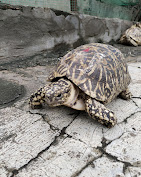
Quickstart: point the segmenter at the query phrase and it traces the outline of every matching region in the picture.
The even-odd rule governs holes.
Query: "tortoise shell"
[[[108,103],[122,91],[126,89],[130,82],[130,77],[126,63],[122,53],[117,49],[112,46],[104,44],[96,43],[93,43],[89,44],[83,45],[71,51],[62,58],[58,64],[57,68],[50,75],[48,79],[49,81],[53,81],[53,79],[62,77],[66,77],[70,80],[77,86],[85,93],[91,97],[102,102]]]
[[[139,22],[137,22],[137,23],[131,26],[130,28],[126,30],[124,35],[120,38],[120,42],[124,44],[131,44],[135,46],[137,46],[141,45],[141,23]]]

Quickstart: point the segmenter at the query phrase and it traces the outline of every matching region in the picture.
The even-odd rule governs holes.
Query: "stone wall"
[[[132,22],[118,19],[108,19],[100,18],[92,16],[79,14],[71,14],[60,11],[48,9],[27,7],[9,6],[0,6],[0,63],[4,61],[7,62],[17,59],[28,57],[43,51],[48,51],[55,50],[56,46],[60,46],[58,50],[65,50],[63,46],[67,46],[67,51],[69,47],[70,48],[74,48],[82,44],[87,43],[94,42],[113,43],[117,43],[121,35],[126,29],[132,25]]]

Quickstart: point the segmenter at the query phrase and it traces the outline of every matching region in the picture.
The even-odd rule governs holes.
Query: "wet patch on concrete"
[[[1,108],[11,105],[15,102],[23,97],[25,92],[25,89],[23,85],[18,85],[17,83],[5,80],[0,78],[0,108]]]
[[[45,66],[50,64],[53,65],[57,64],[60,58],[64,56],[68,51],[73,50],[68,45],[64,44],[60,45],[57,45],[54,49],[53,51],[46,51],[48,50],[43,51],[31,56],[27,57],[18,57],[11,61],[8,61],[6,60],[2,62],[0,60],[0,71],[5,70],[10,70],[15,71],[15,68],[24,68],[37,66],[37,65],[41,66]]]

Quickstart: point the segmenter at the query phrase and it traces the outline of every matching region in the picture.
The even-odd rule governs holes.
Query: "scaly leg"
[[[113,112],[105,107],[103,104],[90,97],[87,99],[86,100],[86,110],[90,117],[91,117],[95,119],[102,124],[103,124],[107,127],[109,128],[113,127],[116,123],[117,121],[115,116]]]
[[[29,101],[29,105],[30,105],[32,109],[37,109],[41,108],[43,103],[45,102],[44,99],[45,98],[44,87],[39,89],[34,93],[32,94]]]
[[[122,91],[119,95],[120,98],[127,100],[131,98],[132,96],[132,95],[128,88],[126,90]]]

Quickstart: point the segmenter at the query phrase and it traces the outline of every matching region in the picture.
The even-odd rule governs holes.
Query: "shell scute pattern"
[[[141,44],[141,23],[139,22],[137,22],[137,23],[133,25],[128,29],[127,29],[123,35],[121,36],[120,41],[121,43],[125,44],[129,44],[135,46],[140,46]]]
[[[83,91],[88,95],[100,101],[107,103],[109,102],[115,97],[123,90],[126,89],[127,86],[130,82],[130,77],[122,53],[117,49],[109,45],[101,44],[97,43],[93,43],[91,44],[87,44],[79,47],[73,50],[63,57],[60,62],[58,66],[56,71],[55,71],[49,76],[49,80],[51,80],[56,77],[61,77],[65,76],[69,79]]]

